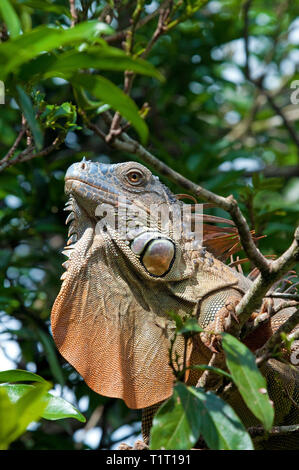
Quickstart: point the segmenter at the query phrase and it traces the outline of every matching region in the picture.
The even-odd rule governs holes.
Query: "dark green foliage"
[[[204,437],[206,443],[210,449],[219,450],[250,450],[254,448],[250,437],[236,414],[232,408],[220,398],[212,392],[205,393],[201,388],[189,387],[179,382],[175,387],[173,396],[162,405],[155,417],[151,434],[151,441],[150,445],[151,449],[189,449],[193,447],[201,435]]]

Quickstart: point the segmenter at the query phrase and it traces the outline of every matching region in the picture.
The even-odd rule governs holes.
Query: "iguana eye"
[[[141,184],[143,182],[144,178],[144,176],[142,172],[136,169],[127,172],[126,176],[128,180],[130,183],[131,184],[136,186]]]

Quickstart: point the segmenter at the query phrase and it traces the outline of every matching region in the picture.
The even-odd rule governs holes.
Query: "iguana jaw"
[[[96,184],[90,173],[84,171],[84,166],[82,170],[82,164],[73,164],[67,171],[65,179],[65,193],[74,197],[79,205],[83,207],[88,216],[93,219],[95,218],[95,210],[97,206],[102,203],[108,203],[116,207],[119,191],[114,191],[113,188],[106,179],[98,175]],[[87,165],[84,162],[83,165]]]
[[[109,165],[96,164],[91,162],[86,162],[84,158],[82,162],[71,165],[67,171],[65,178],[65,193],[70,196],[66,204],[65,210],[70,212],[66,220],[66,224],[69,224],[68,237],[67,245],[62,253],[70,258],[72,253],[76,250],[78,243],[83,236],[87,228],[92,229],[92,233],[94,234],[97,218],[95,214],[97,207],[104,203],[109,204],[115,208],[117,205],[117,200],[118,192],[111,187],[105,178],[100,176],[102,171],[103,176],[109,171],[105,168]],[[67,269],[69,265],[69,260],[62,265]],[[61,279],[66,279],[64,274]],[[97,177],[95,182],[95,173]],[[99,165],[101,170],[99,173]]]

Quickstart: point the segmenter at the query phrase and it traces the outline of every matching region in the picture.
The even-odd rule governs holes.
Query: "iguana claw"
[[[230,297],[227,301],[224,307],[223,307],[217,312],[213,321],[206,327],[204,332],[200,333],[200,337],[205,346],[210,349],[214,353],[219,353],[221,350],[221,333],[227,331],[231,323],[231,317],[238,323],[239,321],[237,316],[235,312],[235,307],[239,302],[239,298]]]

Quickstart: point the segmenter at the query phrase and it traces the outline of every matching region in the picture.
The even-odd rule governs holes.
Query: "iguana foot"
[[[238,319],[235,313],[235,306],[239,303],[240,299],[236,297],[230,297],[222,308],[217,312],[213,321],[209,323],[204,332],[200,333],[200,337],[205,346],[209,348],[213,353],[217,353],[221,351],[221,333],[225,332],[229,327],[231,323],[231,318],[234,318],[237,323]]]
[[[263,302],[261,308],[259,312],[255,312],[251,315],[250,320],[254,322],[253,323],[254,327],[256,327],[270,318],[273,314],[273,308],[274,302],[273,304],[273,299],[269,298],[270,299],[265,298]]]
[[[147,444],[145,444],[142,440],[138,440],[133,444],[135,445],[131,446],[125,443],[122,443],[119,445],[117,450],[148,450],[149,448]]]
[[[133,450],[133,447],[125,443],[120,443],[117,449],[118,450]]]
[[[149,450],[149,446],[146,444],[141,440],[137,440],[134,444],[133,446],[133,450]]]

